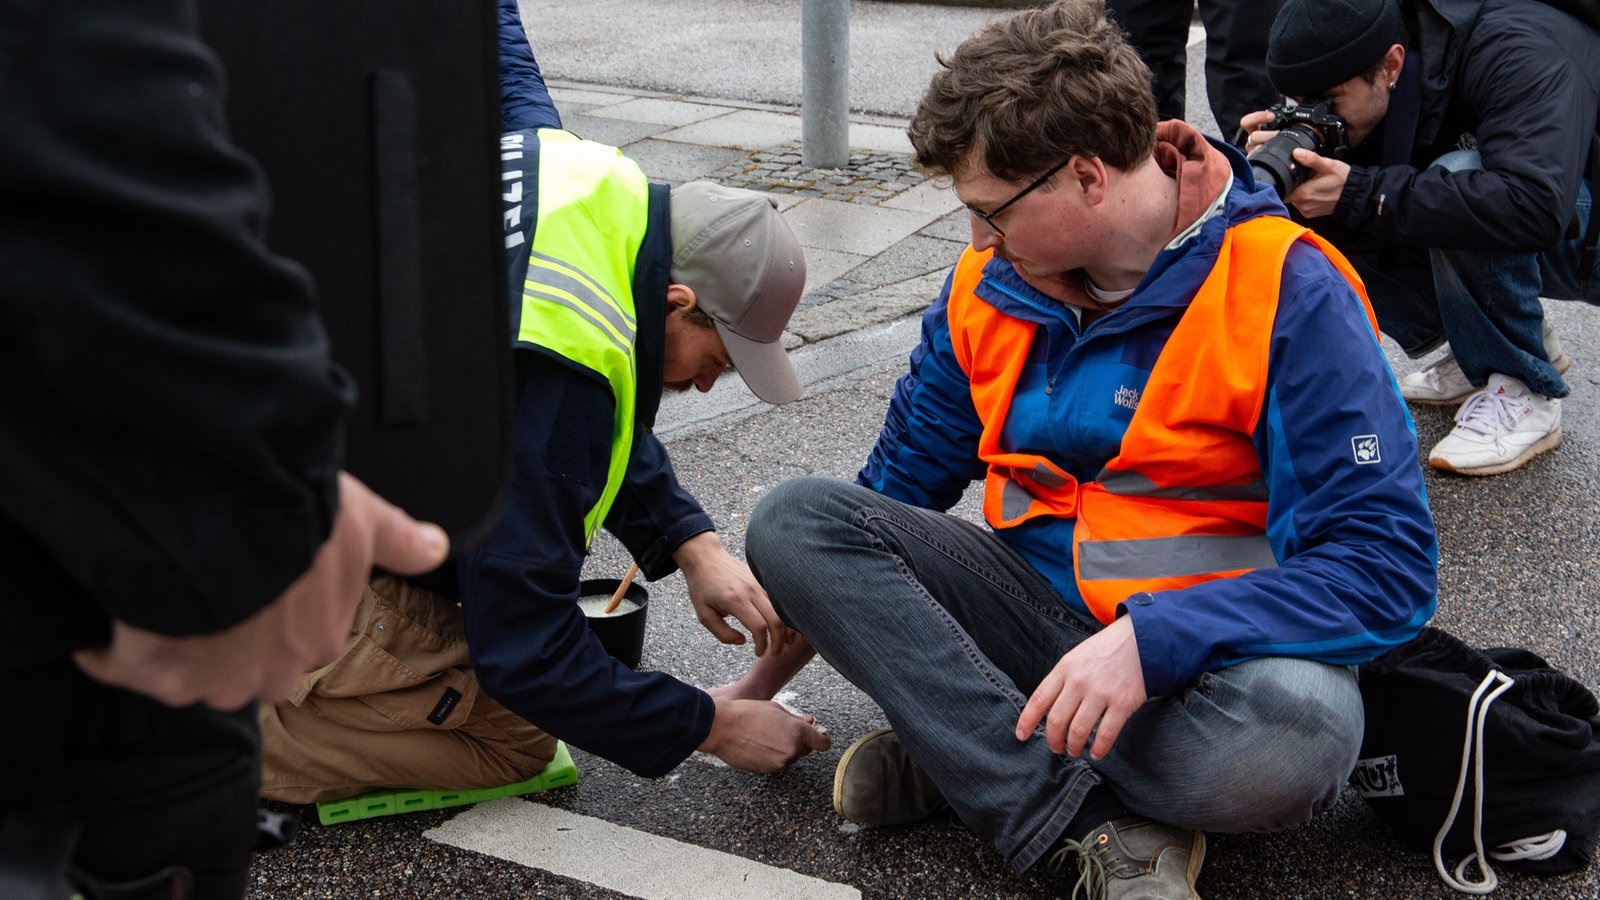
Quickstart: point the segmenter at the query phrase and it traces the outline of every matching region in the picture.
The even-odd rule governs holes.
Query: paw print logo
[[[1352,438],[1352,449],[1354,460],[1358,465],[1373,464],[1381,462],[1381,455],[1378,436],[1374,434],[1356,436]]]

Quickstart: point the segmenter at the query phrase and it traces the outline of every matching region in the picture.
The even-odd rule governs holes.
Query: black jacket
[[[1536,0],[1407,0],[1403,7],[1411,36],[1406,50],[1420,62],[1421,100],[1408,164],[1379,166],[1386,131],[1410,124],[1388,120],[1351,157],[1352,168],[1332,219],[1337,225],[1381,243],[1417,248],[1495,249],[1535,252],[1549,248],[1568,233],[1600,108],[1600,33],[1569,15]],[[1482,156],[1483,171],[1447,172],[1427,165],[1447,151],[1475,146]],[[1338,229],[1327,229],[1329,236],[1346,249]]]
[[[111,617],[168,635],[207,633],[235,624],[270,602],[307,567],[329,530],[337,502],[338,425],[353,396],[347,377],[331,362],[306,277],[298,267],[271,254],[261,240],[267,200],[253,163],[230,143],[223,126],[223,88],[219,66],[198,39],[191,2],[133,3],[111,0],[61,3],[0,2],[0,251],[0,564],[9,576],[4,602],[15,625],[5,666],[28,665],[104,639]]]

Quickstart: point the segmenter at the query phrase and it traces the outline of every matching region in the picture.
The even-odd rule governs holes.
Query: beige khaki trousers
[[[307,675],[291,699],[260,708],[263,750],[263,797],[287,802],[306,803],[342,799],[377,788],[473,790],[525,781],[540,772],[556,753],[557,740],[513,714],[482,692],[470,666],[460,606],[442,597],[387,575],[370,582],[356,612],[347,649],[338,660]]]

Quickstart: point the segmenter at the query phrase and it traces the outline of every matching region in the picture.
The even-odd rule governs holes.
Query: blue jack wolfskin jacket
[[[1414,636],[1435,607],[1437,542],[1424,491],[1414,427],[1359,300],[1323,254],[1300,243],[1286,257],[1273,336],[1265,408],[1253,438],[1269,493],[1267,536],[1279,566],[1154,595],[1154,602],[1121,607],[1133,619],[1149,695],[1173,694],[1202,672],[1263,656],[1303,657],[1339,664],[1359,664]],[[1032,288],[1006,260],[990,260],[976,292],[981,299],[1039,327],[1002,434],[1002,450],[1044,455],[1080,481],[1091,481],[1116,453],[1153,363],[1215,260],[1227,225],[1260,215],[1286,215],[1271,189],[1257,184],[1241,154],[1215,141],[1233,171],[1224,207],[1161,253],[1126,303],[1083,328],[1068,307]],[[881,434],[857,481],[905,503],[948,510],[985,471],[976,451],[981,428],[965,376],[953,353],[946,314],[950,283],[925,315],[909,372],[898,382]],[[1057,588],[1065,602],[1086,613],[1072,570],[1073,519],[1044,518],[998,532]]]

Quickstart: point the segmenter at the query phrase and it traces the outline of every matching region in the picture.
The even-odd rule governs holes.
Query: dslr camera
[[[1310,174],[1306,169],[1294,161],[1292,151],[1297,148],[1309,149],[1322,156],[1343,160],[1349,148],[1346,122],[1331,109],[1332,101],[1327,98],[1316,98],[1296,106],[1276,105],[1269,109],[1275,118],[1260,129],[1279,132],[1248,159],[1257,179],[1272,186],[1282,199]]]

